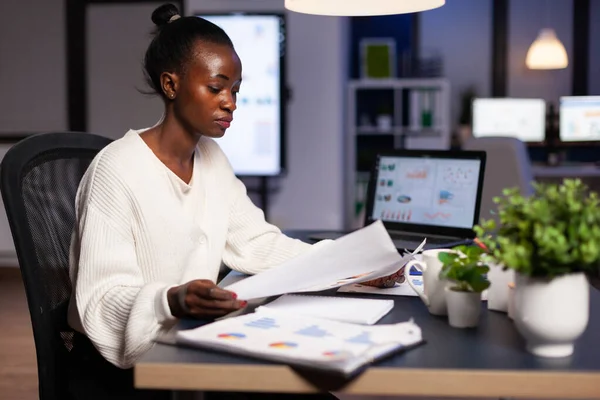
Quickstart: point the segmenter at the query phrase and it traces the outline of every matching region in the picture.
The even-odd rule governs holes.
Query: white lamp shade
[[[445,4],[445,0],[285,0],[285,8],[291,11],[308,14],[335,16],[365,16],[386,15],[410,13],[428,10],[440,7]]]
[[[568,57],[565,48],[561,42],[557,37],[553,29],[542,29],[538,36],[529,49],[526,58],[526,64],[529,69],[562,69],[568,67]]]

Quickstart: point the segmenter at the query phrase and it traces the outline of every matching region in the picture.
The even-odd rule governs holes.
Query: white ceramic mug
[[[487,276],[490,283],[487,296],[487,301],[488,309],[497,311],[506,312],[508,311],[509,297],[509,283],[513,282],[515,278],[514,275],[514,270],[510,269],[504,271],[502,265],[498,265],[489,261],[487,264],[489,266],[490,270]]]
[[[430,249],[422,252],[422,261],[413,260],[407,263],[404,273],[407,282],[423,301],[428,308],[431,314],[440,316],[447,315],[447,308],[445,288],[448,282],[439,279],[439,274],[442,268],[442,264],[437,257],[442,252],[449,252],[453,253],[455,251],[448,249]],[[410,271],[412,266],[422,272],[423,288],[422,292],[415,286],[410,277]]]

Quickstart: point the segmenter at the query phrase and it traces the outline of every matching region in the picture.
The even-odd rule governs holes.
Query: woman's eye
[[[219,88],[211,87],[209,85],[209,91],[214,94],[218,94],[220,91],[220,89]]]

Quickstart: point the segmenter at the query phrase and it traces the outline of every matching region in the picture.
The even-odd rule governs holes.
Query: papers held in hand
[[[230,285],[224,288],[236,293],[239,299],[248,300],[290,293],[320,291],[335,288],[353,283],[363,282],[392,274],[414,258],[415,254],[419,253],[425,244],[425,239],[413,253],[401,256],[381,221],[376,221],[368,226],[340,238],[334,241],[317,246],[305,253],[279,266]]]

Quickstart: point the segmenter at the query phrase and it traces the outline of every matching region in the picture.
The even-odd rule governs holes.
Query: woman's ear
[[[169,72],[163,72],[160,77],[161,87],[162,91],[166,98],[173,100],[177,96],[177,92],[179,85],[179,78],[177,74]]]

